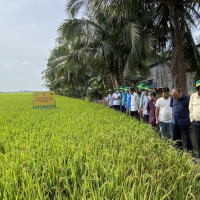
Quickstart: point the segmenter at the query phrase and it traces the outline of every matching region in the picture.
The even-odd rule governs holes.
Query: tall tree
[[[140,16],[130,19],[121,17],[120,19],[117,15],[113,15],[108,11],[99,7],[97,11],[95,6],[88,4],[87,8],[90,8],[90,13],[92,13],[89,17],[90,20],[86,19],[79,19],[80,24],[74,23],[76,27],[82,24],[82,30],[89,30],[90,34],[95,34],[99,40],[104,46],[105,51],[101,51],[103,52],[110,51],[110,56],[104,56],[105,60],[109,59],[110,71],[110,75],[114,86],[117,86],[116,81],[121,84],[125,84],[128,76],[130,81],[130,74],[140,74],[140,76],[133,76],[133,78],[140,78],[148,72],[147,65],[146,65],[153,48],[152,33],[148,31],[149,29],[143,27],[143,24],[146,23],[146,20]],[[77,10],[81,7],[77,4],[79,1],[72,0],[68,6],[69,11],[74,10],[79,11]],[[72,28],[72,24],[71,26],[63,29],[66,35],[75,35],[68,31]],[[151,12],[145,14],[145,17],[149,17]],[[77,19],[73,19],[70,21],[77,21]],[[73,11],[73,17],[75,14]],[[93,26],[93,28],[90,27]]]
[[[187,92],[186,75],[187,68],[191,68],[191,64],[194,64],[196,58],[195,66],[199,67],[195,71],[199,71],[200,66],[199,65],[199,53],[197,50],[192,37],[187,37],[187,45],[193,48],[193,51],[197,54],[193,55],[189,52],[185,52],[189,49],[185,45],[185,36],[187,33],[191,36],[192,27],[195,27],[195,21],[199,21],[200,17],[199,11],[200,1],[180,0],[138,0],[132,1],[110,0],[89,0],[89,4],[94,7],[95,5],[97,12],[99,7],[103,8],[106,11],[111,13],[111,15],[116,15],[120,18],[126,18],[133,19],[138,16],[136,13],[149,13],[150,9],[155,15],[150,15],[150,18],[146,18],[146,26],[151,29],[156,37],[157,43],[163,47],[171,47],[172,51],[172,61],[171,68],[174,85],[176,87],[180,87],[185,92]],[[187,58],[185,55],[188,54]],[[188,57],[190,55],[192,57]]]

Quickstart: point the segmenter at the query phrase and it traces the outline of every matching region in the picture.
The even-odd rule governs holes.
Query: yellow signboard
[[[45,91],[43,92],[33,92],[33,108],[49,107],[55,107],[56,103],[55,98],[55,93],[50,91],[51,92],[47,92]]]

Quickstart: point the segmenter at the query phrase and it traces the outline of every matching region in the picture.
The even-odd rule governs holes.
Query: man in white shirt
[[[140,120],[139,114],[138,111],[140,104],[140,99],[137,93],[135,91],[134,93],[134,88],[130,88],[131,98],[131,113],[130,113],[132,117],[136,118],[136,119]]]
[[[165,88],[163,88],[162,97],[157,100],[155,105],[156,107],[156,124],[158,124],[159,125],[162,136],[168,139],[167,134],[167,130],[168,128],[171,136],[171,139],[173,139],[172,128],[172,107],[170,107],[170,101],[169,92],[169,88],[167,87]]]
[[[190,115],[190,119],[192,126],[192,127],[195,137],[197,145],[198,156],[200,159],[200,81],[199,79],[196,83],[196,86],[197,92],[191,95],[189,105]]]
[[[107,101],[110,108],[113,108],[113,90],[111,89],[109,89],[109,93],[107,97]]]
[[[146,85],[143,83],[139,83],[141,84],[136,87],[139,88],[141,92],[140,103],[138,113],[142,115],[143,105],[143,101],[145,94],[145,89]]]
[[[142,116],[143,114],[143,119],[144,123],[149,123],[149,112],[147,110],[147,105],[150,100],[149,97],[150,92],[151,88],[150,86],[146,86],[145,89],[145,94],[143,98],[143,112]]]
[[[119,89],[115,89],[115,93],[113,95],[113,99],[112,97],[113,101],[113,106],[115,110],[120,110],[120,101],[121,95],[118,90]]]

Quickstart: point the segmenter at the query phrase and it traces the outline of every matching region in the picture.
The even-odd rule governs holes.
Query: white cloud
[[[57,36],[57,29],[66,17],[65,7],[67,2],[66,0],[12,0],[12,4],[9,0],[0,0],[0,25],[1,29],[0,46],[0,53],[1,57],[0,62],[0,91],[27,90],[41,90],[42,86],[40,85],[44,84],[41,73],[46,67],[47,58],[50,54],[50,50],[54,48],[55,42]]]
[[[30,65],[32,63],[28,61],[25,61],[20,64],[22,65]]]

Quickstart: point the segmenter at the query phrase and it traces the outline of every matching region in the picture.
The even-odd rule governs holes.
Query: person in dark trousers
[[[149,112],[147,110],[147,105],[150,100],[149,98],[149,94],[148,96],[150,89],[151,91],[151,87],[150,86],[146,86],[145,89],[145,95],[143,99],[143,111],[142,116],[143,114],[143,119],[144,123],[149,123]]]
[[[130,87],[128,87],[125,89],[127,92],[127,99],[125,107],[126,107],[126,115],[130,115],[131,107],[131,95],[130,90],[129,92]]]
[[[126,88],[122,88],[122,85],[121,88],[122,93],[121,94],[122,98],[121,111],[121,112],[126,113],[126,105],[125,107],[127,100],[127,95]]]
[[[120,100],[121,96],[117,88],[116,87],[115,92],[112,97],[113,99],[113,106],[115,110],[119,111],[120,109]]]
[[[107,97],[107,102],[110,108],[113,108],[113,90],[111,89],[109,89],[109,93]]]
[[[146,84],[142,83],[140,83],[137,87],[141,92],[140,100],[140,104],[139,107],[138,112],[142,119],[143,117],[143,101],[145,94],[145,90]]]
[[[140,120],[140,117],[138,111],[140,103],[140,100],[138,94],[135,92],[133,91],[135,91],[134,88],[130,88],[130,90],[129,90],[131,94],[131,109],[130,114],[132,117],[137,119]]]
[[[154,129],[154,130],[158,131],[158,126],[156,124],[156,115],[155,113],[156,109],[155,105],[157,100],[156,93],[155,89],[154,91],[153,89],[150,93],[150,100],[147,105],[147,110],[149,113],[149,124],[151,124]]]
[[[196,86],[197,92],[191,95],[189,105],[190,115],[190,119],[192,126],[193,131],[195,136],[195,138],[197,145],[198,156],[200,159],[200,81],[199,79],[196,83]]]
[[[172,94],[173,98],[171,98],[170,105],[172,108],[172,123],[173,137],[173,141],[175,141],[178,148],[182,149],[182,137],[184,142],[184,146],[188,151],[192,151],[194,149],[193,148],[190,136],[190,125],[191,125],[189,117],[189,103],[190,97],[182,92],[181,89],[177,88],[176,88],[172,90]]]

